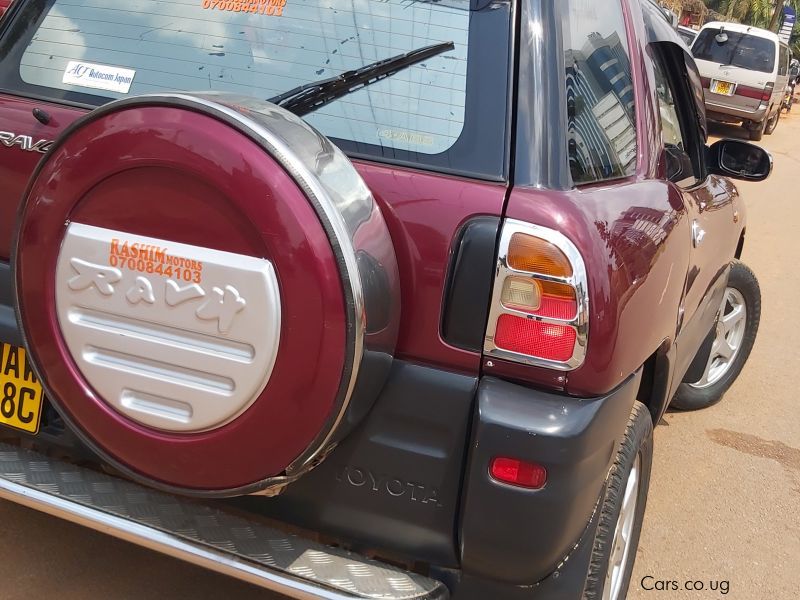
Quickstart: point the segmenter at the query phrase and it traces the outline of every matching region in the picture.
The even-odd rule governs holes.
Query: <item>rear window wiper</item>
[[[424,47],[393,57],[381,60],[327,79],[302,85],[267,100],[278,105],[299,116],[305,115],[337,99],[395,74],[422,61],[448,51],[454,50],[454,43],[450,41]]]

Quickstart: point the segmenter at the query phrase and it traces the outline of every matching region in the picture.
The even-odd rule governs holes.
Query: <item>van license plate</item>
[[[732,96],[734,92],[735,87],[733,83],[724,81],[717,80],[713,80],[711,87],[711,92],[721,95]]]
[[[40,422],[43,398],[42,387],[31,369],[25,349],[0,342],[0,424],[34,434],[38,433]]]

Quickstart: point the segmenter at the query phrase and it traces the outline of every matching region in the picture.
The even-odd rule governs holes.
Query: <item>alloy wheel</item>
[[[736,288],[727,288],[724,297],[716,327],[715,337],[709,358],[702,377],[697,382],[690,384],[693,388],[702,389],[711,386],[719,381],[728,373],[738,354],[745,336],[747,316],[747,307],[743,296]]]

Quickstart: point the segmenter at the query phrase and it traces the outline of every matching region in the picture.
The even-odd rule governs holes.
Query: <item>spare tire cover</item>
[[[385,379],[396,342],[400,299],[396,261],[386,224],[368,188],[345,155],[326,138],[297,117],[273,104],[233,96],[169,94],[120,100],[99,108],[69,128],[45,157],[32,178],[21,209],[14,257],[18,315],[35,367],[49,397],[67,422],[99,456],[131,477],[163,489],[199,496],[226,496],[275,489],[296,478],[321,459],[376,396]]]

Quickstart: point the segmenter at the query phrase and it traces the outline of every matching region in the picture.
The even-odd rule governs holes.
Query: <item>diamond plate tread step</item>
[[[440,582],[336,548],[313,542],[225,512],[209,505],[152,490],[137,484],[10,445],[0,443],[0,497],[110,534],[129,541],[296,598],[363,598],[405,600],[447,600],[448,589]]]

